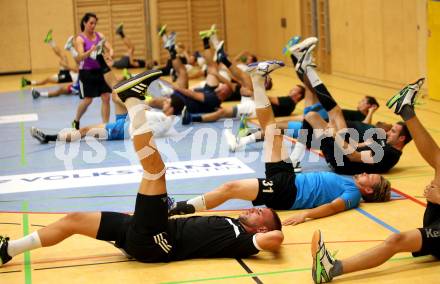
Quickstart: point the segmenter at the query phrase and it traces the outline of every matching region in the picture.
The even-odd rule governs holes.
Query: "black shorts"
[[[70,71],[68,70],[60,70],[57,76],[58,78],[58,83],[66,83],[73,82],[73,80],[70,74]]]
[[[440,205],[429,202],[424,214],[423,228],[418,228],[422,235],[422,249],[418,252],[413,253],[413,256],[433,255],[438,258],[440,258]]]
[[[98,230],[97,239],[108,241],[115,241],[115,246],[122,249],[128,254],[137,260],[143,262],[166,262],[170,261],[170,256],[172,252],[173,246],[168,234],[168,206],[166,194],[160,195],[150,196],[139,194],[137,195],[135,211],[133,216],[121,213],[109,212],[102,212],[100,225]]]
[[[130,66],[130,61],[128,56],[122,56],[120,59],[113,62],[113,67],[118,69],[129,68]]]
[[[266,179],[258,179],[259,185],[259,191],[257,197],[253,202],[253,205],[266,205],[267,207],[279,210],[286,210],[291,209],[296,199],[297,189],[295,185],[295,174],[291,163],[287,163],[283,161],[273,163],[265,163],[266,173]]]
[[[241,99],[241,95],[240,91],[241,89],[241,85],[238,83],[237,82],[232,93],[231,94],[225,101],[240,101]]]
[[[100,69],[94,69],[92,70],[80,70],[79,74],[80,92],[80,98],[82,99],[86,97],[92,98],[100,96],[105,93],[111,93],[111,90],[105,81],[102,73]]]

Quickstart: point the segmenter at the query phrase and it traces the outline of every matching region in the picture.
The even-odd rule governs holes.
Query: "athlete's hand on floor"
[[[286,219],[283,223],[283,225],[296,225],[302,223],[306,221],[306,217],[305,214],[298,214]]]

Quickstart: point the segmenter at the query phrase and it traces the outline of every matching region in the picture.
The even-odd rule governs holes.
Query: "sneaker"
[[[119,23],[115,31],[115,34],[119,35],[119,36],[123,37],[123,23]]]
[[[237,140],[236,136],[232,133],[231,129],[225,129],[223,132],[225,138],[228,145],[229,149],[231,152],[235,152],[237,149]]]
[[[175,46],[176,34],[177,33],[173,32],[169,34],[165,43],[164,44],[164,48],[169,50]]]
[[[297,162],[293,164],[293,168],[295,173],[300,173],[302,172],[302,168],[300,162],[301,161],[297,161]]]
[[[26,86],[31,85],[31,81],[26,79],[27,78],[22,77],[21,80],[20,84],[21,88],[25,88]]]
[[[162,81],[160,79],[158,82],[159,90],[160,88],[160,93],[164,96],[171,96],[174,92],[174,90]]]
[[[425,80],[425,78],[421,78],[414,82],[416,83],[410,84],[405,87],[397,94],[388,100],[387,104],[387,107],[391,109],[395,104],[397,106],[396,107],[394,111],[395,114],[400,114],[402,109],[405,105],[409,105],[413,106],[415,105],[418,92],[423,84]]]
[[[8,255],[7,251],[9,239],[9,237],[4,237],[0,235],[0,266],[4,265],[12,259],[12,257]]]
[[[64,46],[65,51],[66,50],[70,50],[73,46],[74,36],[70,36],[67,40]]]
[[[215,35],[217,31],[216,26],[214,23],[209,30],[200,31],[199,34],[201,38],[202,39],[206,38],[210,38],[211,36]]]
[[[144,95],[146,92],[150,83],[157,79],[161,76],[162,72],[158,70],[149,70],[142,73],[138,74],[127,80],[119,83],[114,86],[115,91],[123,102],[130,97],[141,99],[141,100],[145,99]]]
[[[248,119],[248,114],[242,114],[240,117],[240,121],[239,128],[237,133],[237,137],[244,137],[248,135],[249,133],[249,128],[247,123]]]
[[[290,50],[291,47],[298,44],[301,39],[301,36],[293,36],[287,43],[285,47],[282,50],[282,54],[287,55],[285,56],[290,56],[291,53]]]
[[[330,274],[330,270],[333,268],[335,260],[331,254],[326,250],[324,242],[323,242],[320,230],[314,232],[311,245],[311,252],[313,260],[312,273],[312,277],[315,283],[322,283],[329,282],[334,278]]]
[[[179,215],[183,215],[195,213],[195,209],[193,205],[187,203],[187,201],[181,201],[173,203],[173,206],[169,211],[168,215],[170,216]]]
[[[105,41],[106,41],[105,39],[101,39],[96,46],[96,49],[90,54],[90,58],[91,58],[95,60],[96,60],[97,56],[103,53]]]
[[[159,37],[161,37],[166,34],[167,25],[162,25],[159,29],[158,33]]]
[[[49,30],[44,40],[44,43],[48,43],[52,41],[53,39],[52,30]]]
[[[33,99],[36,99],[40,97],[40,92],[37,90],[33,88],[32,88],[31,92]]]
[[[289,49],[290,54],[294,55],[295,57],[299,59],[304,51],[306,51],[310,46],[314,45],[318,42],[318,38],[314,37],[310,37],[303,40],[303,41],[292,46]]]
[[[315,67],[317,66],[313,64],[313,51],[316,46],[317,45],[312,45],[307,48],[307,49],[301,56],[298,61],[295,67],[296,70],[301,79],[304,75],[305,75],[307,71],[307,67]]]
[[[80,129],[80,122],[75,120],[73,122],[72,120],[71,127],[72,128],[78,130]]]
[[[181,121],[182,125],[188,125],[192,123],[192,117],[191,113],[187,110],[186,105],[182,110],[181,117]]]
[[[264,77],[271,73],[272,72],[277,69],[285,66],[285,64],[281,61],[276,60],[273,60],[269,61],[255,62],[248,65],[248,69],[246,71],[247,73],[252,74],[258,74]]]
[[[216,50],[214,54],[213,61],[219,63],[221,62],[223,58],[227,58],[227,55],[224,49],[224,41],[221,41],[216,48]]]
[[[46,135],[39,129],[35,127],[31,127],[30,132],[31,136],[38,140],[41,144],[47,144],[48,142],[46,138]]]
[[[124,68],[122,71],[123,78],[126,80],[130,79],[130,78],[134,76],[129,72],[127,68]]]

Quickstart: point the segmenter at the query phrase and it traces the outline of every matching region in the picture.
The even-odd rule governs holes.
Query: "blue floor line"
[[[358,208],[356,208],[356,210],[368,218],[372,220],[382,226],[391,231],[395,233],[400,233],[400,231],[388,224],[376,217],[362,209]]]

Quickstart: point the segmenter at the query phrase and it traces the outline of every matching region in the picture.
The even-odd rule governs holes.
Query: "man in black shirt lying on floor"
[[[308,90],[315,94],[324,108],[329,113],[329,122],[324,121],[318,113],[312,111],[307,114],[303,122],[302,129],[310,133],[315,130],[321,130],[321,135],[315,145],[320,141],[320,147],[327,162],[337,173],[351,175],[363,173],[384,173],[389,171],[399,160],[405,145],[411,141],[411,135],[405,123],[401,122],[395,123],[392,127],[380,141],[367,141],[360,144],[344,143],[344,140],[340,134],[332,133],[329,130],[333,129],[340,132],[347,130],[347,124],[345,120],[341,109],[318,76],[312,64],[312,51],[315,46],[311,46],[303,55],[297,66],[297,72],[299,72]]]
[[[10,240],[0,236],[0,265],[7,263],[13,257],[24,252],[41,247],[52,246],[75,234],[80,234],[104,241],[111,241],[126,254],[142,262],[166,262],[194,258],[214,258],[219,257],[242,258],[256,254],[261,250],[276,252],[280,248],[283,238],[280,219],[275,212],[267,208],[257,208],[251,209],[240,215],[238,219],[218,216],[214,216],[168,219],[168,201],[165,177],[166,168],[155,145],[152,132],[147,126],[143,103],[144,93],[150,83],[161,75],[161,71],[148,71],[138,75],[127,81],[117,84],[114,88],[120,98],[125,104],[128,110],[133,129],[133,143],[144,171],[138,192],[133,216],[115,212],[90,212],[72,213],[49,225],[18,240]]]

